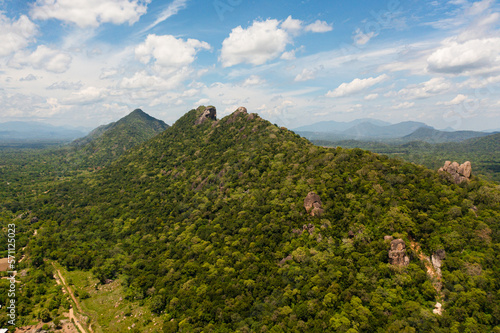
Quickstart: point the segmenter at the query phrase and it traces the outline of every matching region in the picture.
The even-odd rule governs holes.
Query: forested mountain
[[[500,225],[500,190],[494,185],[475,178],[457,185],[452,182],[449,175],[358,149],[326,148],[316,146],[285,128],[280,128],[243,109],[219,120],[215,120],[215,109],[201,107],[187,113],[170,128],[141,145],[135,147],[100,171],[57,184],[39,196],[24,208],[37,216],[37,235],[28,243],[29,261],[34,270],[50,271],[45,260],[55,260],[70,270],[91,270],[100,281],[89,298],[95,297],[112,280],[120,279],[126,289],[126,302],[139,301],[161,318],[163,332],[500,332]],[[42,292],[35,287],[23,289],[22,302],[31,303],[28,293]],[[144,322],[138,318],[134,329],[139,333]],[[102,329],[112,333],[112,322]]]
[[[421,141],[414,141],[402,144],[396,143],[388,143],[372,141],[367,141],[345,140],[334,141],[314,140],[316,144],[324,146],[367,149],[373,152],[384,154],[393,157],[401,158],[407,161],[427,166],[428,168],[437,169],[443,165],[445,161],[449,160],[454,161],[464,161],[469,160],[472,164],[474,174],[483,178],[500,182],[500,133],[496,134],[492,134],[484,133],[487,135],[481,137],[473,138],[459,142],[455,142],[439,143],[433,144]],[[455,135],[452,131],[449,135]]]
[[[458,131],[450,130],[440,131],[420,122],[409,121],[392,124],[373,119],[361,119],[350,122],[343,122],[327,121],[297,128],[294,131],[312,141],[332,141],[351,140],[378,141],[390,144],[400,143],[405,143],[413,141],[422,141],[430,143],[460,142],[472,138],[491,135],[491,133],[472,131]]]
[[[117,121],[109,124],[100,126],[83,138],[75,140],[72,144],[76,153],[71,158],[78,160],[80,164],[91,166],[102,166],[117,158],[131,148],[150,139],[163,131],[169,127],[166,123],[151,116],[139,109],[136,109],[128,115]]]
[[[412,133],[408,135],[403,137],[404,140],[411,141],[422,141],[430,143],[460,142],[466,140],[473,138],[482,137],[487,136],[492,134],[490,133],[481,132],[473,131],[440,131],[432,128],[426,127],[419,128]]]

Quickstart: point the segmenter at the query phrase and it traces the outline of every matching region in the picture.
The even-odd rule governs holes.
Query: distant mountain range
[[[0,141],[15,141],[38,140],[70,141],[83,136],[88,132],[77,129],[52,125],[44,123],[38,122],[11,121],[11,122],[0,123]]]
[[[326,121],[296,128],[294,132],[310,140],[332,141],[347,140],[363,140],[367,141],[376,140],[405,142],[414,141],[423,141],[431,143],[458,142],[472,138],[485,136],[492,133],[473,131],[455,131],[450,128],[443,130],[437,130],[427,124],[420,122],[408,121],[395,124],[369,118],[366,118],[347,122]]]

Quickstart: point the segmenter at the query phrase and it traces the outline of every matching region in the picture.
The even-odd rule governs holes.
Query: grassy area
[[[83,312],[91,317],[92,328],[95,333],[114,332],[161,332],[163,320],[162,318],[151,313],[148,307],[137,302],[126,301],[120,279],[105,285],[100,285],[98,280],[92,276],[92,273],[87,271],[68,271],[59,265],[56,265],[79,300]]]

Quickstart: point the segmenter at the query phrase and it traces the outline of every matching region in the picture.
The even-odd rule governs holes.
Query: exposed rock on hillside
[[[216,120],[216,108],[212,106],[205,108],[204,112],[201,115],[195,122],[195,125],[199,125],[203,123],[208,120]]]
[[[441,279],[441,270],[440,268],[442,264],[442,260],[445,258],[446,254],[445,250],[439,249],[441,250],[437,250],[432,256],[431,254],[431,260],[432,264],[435,269],[438,276],[438,279]]]
[[[458,184],[464,181],[469,181],[471,174],[471,162],[467,161],[460,165],[460,164],[456,162],[446,161],[443,167],[439,169],[439,171],[443,171],[448,173],[452,176],[453,180],[454,183]]]
[[[321,197],[320,199],[319,195],[314,192],[309,192],[305,199],[304,200],[304,206],[307,212],[308,213],[312,216],[321,216],[321,213],[322,215],[324,211],[322,208]]]
[[[406,253],[406,246],[404,240],[400,239],[396,239],[391,242],[391,247],[389,251],[389,262],[394,265],[399,266],[406,266],[409,264],[410,260]]]

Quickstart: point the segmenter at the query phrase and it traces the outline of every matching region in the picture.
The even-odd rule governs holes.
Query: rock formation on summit
[[[471,162],[467,161],[460,165],[456,162],[446,161],[443,167],[438,170],[443,171],[449,173],[452,177],[454,183],[459,184],[465,181],[469,181],[471,174]]]
[[[391,247],[389,251],[389,261],[392,265],[401,266],[406,266],[409,264],[410,260],[406,253],[406,246],[404,240],[400,239],[396,239],[391,242]]]
[[[199,125],[203,123],[208,120],[216,120],[216,108],[212,106],[206,108],[199,118],[195,121],[195,125]]]
[[[321,216],[321,215],[324,211],[322,208],[321,197],[320,199],[319,195],[314,192],[309,192],[305,199],[304,200],[304,206],[307,212],[308,213],[312,216]]]

